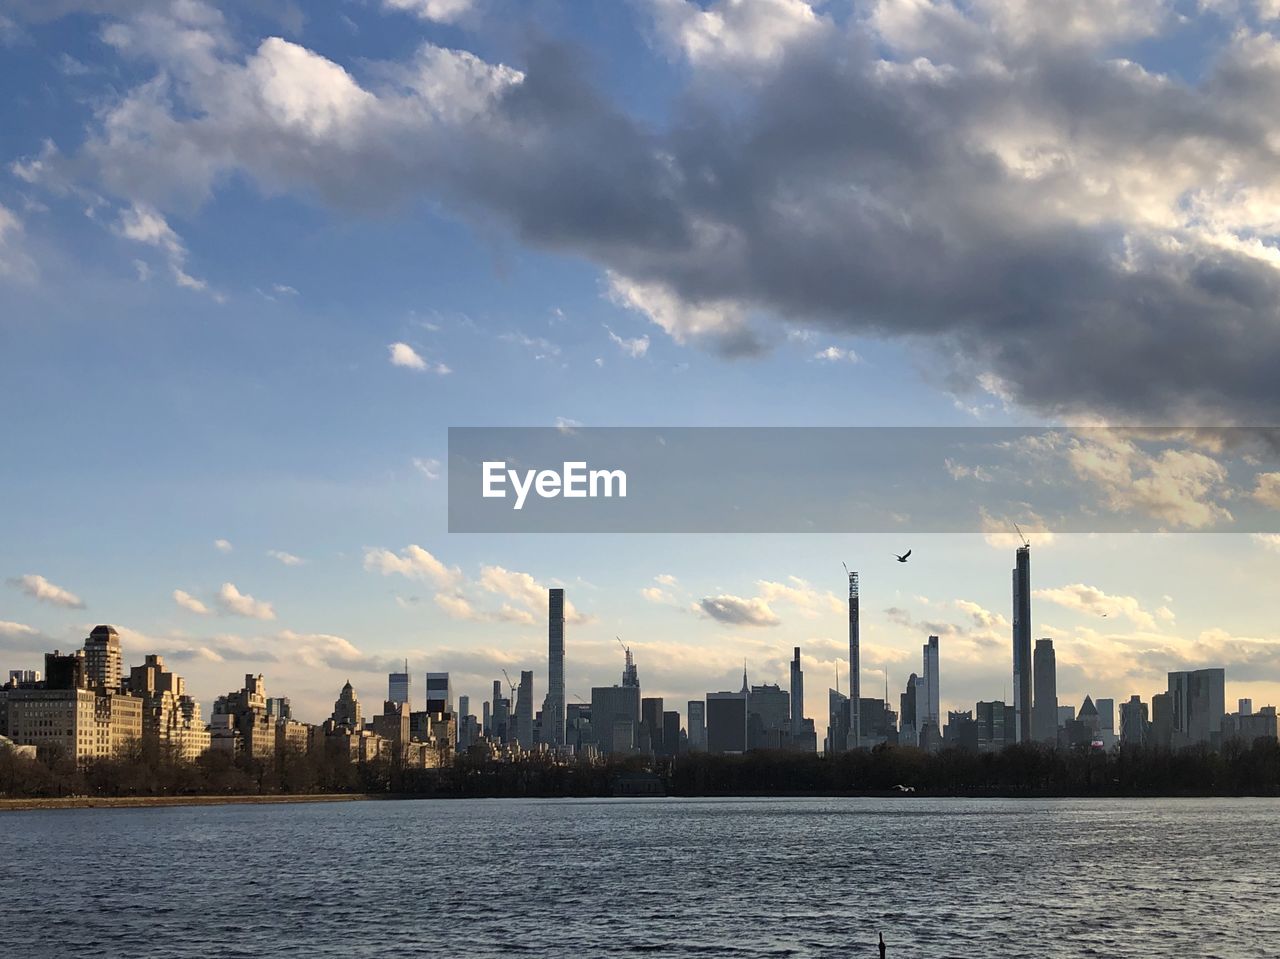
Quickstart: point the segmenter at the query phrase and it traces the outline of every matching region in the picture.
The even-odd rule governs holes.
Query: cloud
[[[8,580],[9,584],[19,589],[27,595],[38,601],[65,608],[83,609],[86,605],[77,595],[48,581],[44,576],[36,574],[27,574],[20,577]]]
[[[381,0],[385,10],[411,13],[421,19],[441,23],[454,23],[461,19],[473,9],[476,0]]]
[[[11,649],[28,649],[32,648],[41,641],[42,635],[39,631],[28,625],[16,622],[0,620],[0,648]]]
[[[547,602],[547,587],[540,584],[531,574],[511,570],[495,565],[482,566],[478,584],[481,589],[504,598],[532,613],[546,614]],[[567,597],[563,608],[566,622],[572,624],[590,623],[590,618],[579,611]]]
[[[721,594],[716,596],[703,598],[693,607],[704,615],[726,625],[761,627],[769,627],[781,625],[781,620],[762,598],[745,598],[727,594]]]
[[[174,281],[178,286],[198,292],[208,292],[208,283],[202,279],[192,276],[186,271],[187,249],[178,236],[159,212],[145,203],[135,202],[122,212],[114,228],[117,234],[127,239],[157,248],[164,254]]]
[[[811,619],[823,613],[842,613],[846,611],[846,607],[839,598],[829,591],[819,591],[806,581],[791,575],[785,583],[762,580],[756,583],[762,599],[767,603],[772,604],[782,602],[795,606]]]
[[[825,362],[843,362],[858,363],[862,360],[855,351],[831,345],[813,354],[815,359]]]
[[[35,276],[35,263],[20,245],[23,234],[23,224],[17,215],[0,203],[0,278],[27,280]]]
[[[179,589],[175,589],[172,594],[173,601],[180,607],[194,613],[201,615],[208,615],[211,611],[203,602],[184,591]]]
[[[234,584],[227,582],[220,587],[217,596],[217,603],[225,614],[271,621],[277,617],[271,603],[257,600],[250,595],[241,593]]]
[[[650,4],[660,35],[680,55],[699,65],[738,66],[768,63],[780,59],[792,45],[819,32],[820,21],[809,3],[799,0],[718,0],[705,6],[686,0],[651,0]]]
[[[412,461],[413,466],[424,476],[428,479],[433,481],[439,479],[441,474],[440,472],[441,464],[439,460],[434,458],[420,458],[414,457]]]
[[[284,565],[292,567],[302,565],[307,561],[293,554],[284,551],[276,550],[268,550],[266,555],[275,559]]]
[[[1252,540],[1264,548],[1276,552],[1280,553],[1280,534],[1255,533],[1251,535]]]
[[[654,577],[654,580],[661,585],[671,587],[677,585],[678,580],[674,575],[663,573]]]
[[[1166,621],[1172,618],[1172,613],[1164,606],[1155,615],[1145,610],[1135,597],[1120,595],[1109,595],[1095,587],[1077,583],[1062,587],[1033,590],[1033,597],[1079,612],[1099,616],[1124,616],[1141,629],[1155,630],[1157,617]]]
[[[458,567],[448,567],[427,550],[415,544],[411,544],[397,553],[381,548],[366,548],[364,552],[364,569],[384,575],[399,575],[409,579],[432,583],[441,588],[454,588],[464,579]]]
[[[650,344],[649,336],[645,335],[633,338],[623,338],[606,327],[610,340],[618,346],[622,352],[633,358],[641,358],[646,355]]]
[[[402,342],[396,342],[388,346],[389,355],[392,365],[418,371],[427,371],[442,375],[446,375],[452,372],[448,366],[442,363],[432,363],[427,361],[411,346]]]
[[[1251,495],[1254,500],[1271,509],[1280,510],[1280,472],[1258,474],[1255,479],[1256,485]]]
[[[519,69],[427,43],[397,62],[346,67],[278,36],[242,49],[215,8],[189,0],[172,6],[117,7],[101,38],[146,80],[120,92],[105,90],[79,145],[41,157],[31,179],[50,186],[73,179],[124,203],[131,216],[195,208],[223,183],[246,179],[265,194],[298,193],[344,211],[398,210],[425,196],[486,225],[496,221],[529,246],[587,257],[601,269],[611,296],[675,338],[731,356],[756,355],[796,325],[828,335],[893,338],[941,358],[940,386],[958,397],[999,384],[1001,400],[1060,418],[1098,416],[1114,421],[1240,422],[1267,418],[1277,401],[1280,197],[1274,154],[1280,123],[1272,109],[1280,82],[1280,40],[1245,16],[1151,0],[1017,0],[1011,3],[883,0],[860,15],[828,18],[800,0],[651,2],[657,38],[686,63],[669,106],[635,117],[591,79],[578,52],[556,43],[532,43]],[[1205,65],[1185,76],[1166,73],[1152,52],[1198,28]],[[416,14],[453,17],[454,4],[395,0]],[[157,222],[147,243],[168,244]],[[1167,463],[1185,477],[1200,464]]]
[[[219,538],[214,541],[213,545],[216,550],[224,554],[232,552],[233,548],[232,544],[227,539]]]
[[[1090,431],[1089,438],[1072,441],[1067,454],[1069,464],[1077,478],[1097,486],[1103,498],[1102,505],[1112,512],[1139,511],[1173,528],[1201,529],[1233,518],[1229,510],[1216,501],[1226,493],[1227,469],[1212,458],[1195,450],[1167,449],[1155,455],[1146,453],[1134,442],[1115,431]]]

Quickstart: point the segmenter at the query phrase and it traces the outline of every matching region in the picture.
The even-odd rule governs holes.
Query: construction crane
[[[515,702],[517,689],[518,688],[517,684],[512,681],[504,667],[502,671],[511,691],[511,698],[513,703]]]
[[[1017,523],[1013,522],[1016,532],[1024,547],[1029,547],[1029,541],[1023,533]]]

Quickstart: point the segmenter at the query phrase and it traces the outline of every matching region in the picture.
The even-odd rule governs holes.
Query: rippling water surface
[[[1265,800],[1082,801],[767,799],[762,800],[426,801],[22,812],[0,816],[0,956],[297,957],[680,956],[875,956],[876,932],[884,931],[890,957],[1259,957],[1280,955],[1280,913],[1275,886],[1280,845],[1280,802]]]

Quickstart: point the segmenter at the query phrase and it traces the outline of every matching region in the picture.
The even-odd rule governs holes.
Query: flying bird
[[[906,563],[911,555],[913,550],[908,549],[905,554],[900,555],[894,554],[896,558],[899,563]]]

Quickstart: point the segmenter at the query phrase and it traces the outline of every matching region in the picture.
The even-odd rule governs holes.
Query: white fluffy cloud
[[[14,586],[30,597],[44,603],[65,608],[83,609],[86,605],[77,595],[66,589],[52,583],[40,574],[27,574],[20,577],[9,580],[10,585]]]
[[[277,617],[271,603],[258,600],[250,595],[243,593],[231,582],[222,583],[216,597],[219,608],[226,614],[271,621]]]
[[[205,603],[195,597],[184,591],[179,589],[175,589],[172,594],[173,601],[180,607],[188,611],[201,615],[208,615],[211,611]]]
[[[386,575],[399,575],[409,579],[431,583],[441,588],[454,588],[464,579],[458,567],[448,567],[427,550],[415,544],[411,544],[397,553],[381,548],[365,548],[364,569]]]
[[[213,545],[216,550],[224,554],[232,553],[233,547],[230,541],[224,538],[214,540]]]
[[[283,565],[292,567],[303,565],[306,561],[302,558],[288,552],[274,549],[266,551],[268,556],[275,559]]]
[[[433,363],[426,360],[410,345],[402,342],[396,342],[388,346],[389,357],[392,365],[422,372],[427,371],[442,375],[449,374],[451,370],[447,365],[437,362]]]
[[[1070,610],[1101,617],[1123,616],[1140,628],[1146,630],[1157,630],[1157,620],[1168,623],[1173,621],[1173,614],[1165,605],[1149,613],[1136,597],[1108,594],[1097,588],[1080,583],[1076,583],[1061,587],[1033,590],[1033,598],[1050,602]]]

